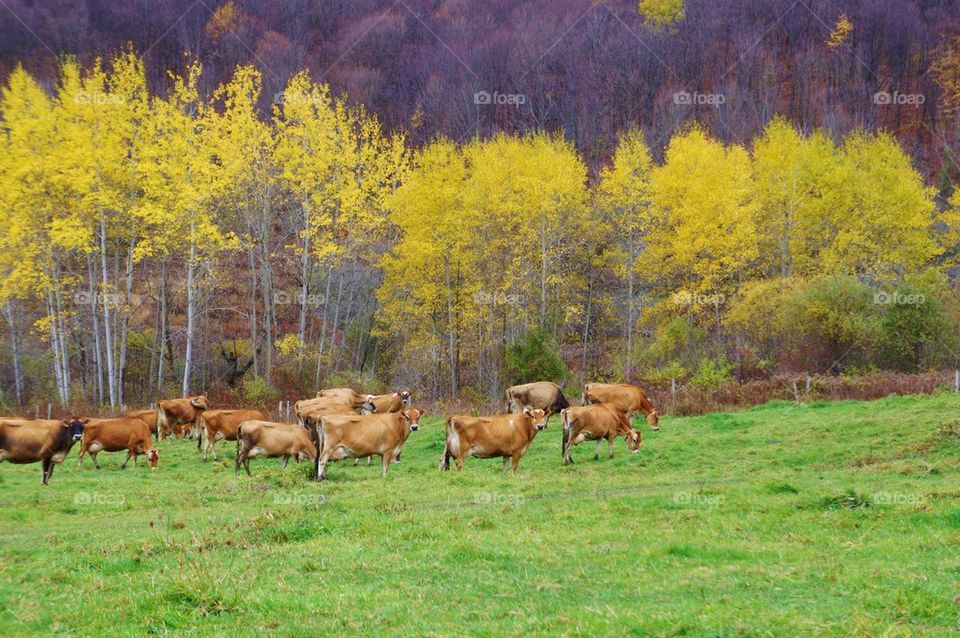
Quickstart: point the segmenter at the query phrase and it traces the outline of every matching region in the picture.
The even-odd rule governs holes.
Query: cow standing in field
[[[358,414],[352,403],[336,398],[324,397],[320,398],[297,401],[295,405],[295,412],[299,424],[309,429],[321,416],[341,414]],[[366,399],[360,409],[369,412],[376,412],[376,407]]]
[[[454,415],[447,418],[445,446],[440,462],[440,470],[449,470],[450,458],[456,458],[456,471],[461,471],[466,457],[488,458],[503,457],[503,472],[507,473],[512,460],[512,470],[516,473],[520,460],[529,447],[537,433],[546,427],[547,414],[544,410],[526,407],[521,414],[507,414],[488,417],[478,417]]]
[[[334,415],[322,417],[316,429],[315,438],[321,441],[321,450],[316,462],[316,477],[317,481],[326,479],[326,466],[329,461],[347,458],[369,458],[375,455],[380,455],[382,464],[382,478],[386,477],[390,463],[399,455],[410,433],[419,429],[418,419],[426,413],[415,408],[408,408],[400,412],[368,415]]]
[[[124,469],[132,456],[135,467],[140,454],[146,455],[152,470],[158,468],[159,450],[153,447],[153,442],[149,426],[139,419],[127,417],[108,419],[90,419],[84,429],[81,447],[78,453],[78,469],[82,464],[83,455],[89,452],[96,469],[100,469],[97,456],[100,451],[109,452],[127,451],[127,455],[120,467]]]
[[[315,460],[317,456],[317,448],[311,439],[310,433],[298,424],[280,423],[256,420],[242,422],[238,429],[238,449],[235,467],[237,474],[242,464],[250,477],[249,459],[258,456],[265,456],[269,458],[284,457],[281,469],[285,468],[291,456],[297,460]]]
[[[644,414],[652,430],[659,431],[659,413],[655,408],[645,392],[637,386],[626,384],[611,384],[589,383],[584,386],[583,404],[609,403],[615,405],[623,411],[629,420],[634,413],[640,413]]]
[[[521,412],[526,408],[539,409],[545,411],[547,420],[552,415],[570,406],[558,385],[551,382],[534,382],[525,384],[512,386],[506,390],[508,412]]]
[[[237,441],[237,432],[240,424],[245,421],[252,420],[267,421],[267,416],[258,410],[246,409],[225,409],[221,410],[206,410],[199,416],[201,436],[197,438],[199,451],[205,434],[206,444],[203,448],[203,460],[207,459],[208,453],[212,453],[214,460],[218,459],[215,449],[215,443],[220,440],[231,441]]]
[[[632,428],[624,412],[617,406],[607,403],[600,403],[587,406],[566,408],[561,413],[561,419],[563,423],[562,454],[564,465],[572,463],[571,451],[572,447],[585,441],[595,441],[595,461],[599,456],[599,451],[602,441],[606,438],[609,448],[609,455],[612,459],[614,452],[614,439],[618,436],[623,436],[629,449],[635,453],[639,450],[642,444],[640,432]]]
[[[0,419],[0,462],[5,461],[16,464],[42,462],[42,485],[48,485],[55,464],[63,462],[73,445],[82,438],[84,428],[88,419],[73,418],[65,420],[33,420],[13,418]]]
[[[175,399],[162,400],[158,401],[156,413],[157,413],[158,441],[168,434],[176,434],[177,426],[189,425],[190,436],[199,435],[198,423],[200,414],[208,408],[207,398],[205,394],[197,396]]]
[[[399,412],[411,406],[411,393],[408,391],[402,391],[389,394],[379,395],[368,395],[364,404],[361,409],[361,414],[380,413],[392,413]],[[370,410],[368,405],[372,403],[376,410]]]
[[[141,410],[130,411],[126,415],[127,417],[139,419],[146,424],[154,436],[158,435],[157,418],[157,409],[145,409]]]

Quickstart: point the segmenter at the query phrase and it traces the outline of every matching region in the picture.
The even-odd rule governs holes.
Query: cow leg
[[[248,476],[252,476],[251,472],[250,471],[250,459],[249,455],[247,455],[244,460],[244,466],[245,470],[248,475]]]
[[[595,443],[595,453],[594,460],[598,460],[599,456],[599,451],[602,441],[602,439],[597,439]]]
[[[393,452],[392,450],[388,452],[381,455],[382,473],[382,478],[385,479],[387,475],[388,469],[393,457]]]
[[[522,454],[521,452],[518,452],[513,455],[512,460],[512,469],[514,474],[517,474],[519,464]]]
[[[85,451],[85,450],[82,446],[78,453],[78,457],[77,466],[78,468],[82,467],[82,461]]]
[[[124,461],[121,465],[121,469],[125,469],[125,468],[131,457],[132,453],[132,452],[128,450],[128,453],[125,460]],[[136,465],[136,460],[135,463]]]
[[[505,474],[508,472],[511,459],[512,458],[508,456],[504,456],[506,457],[503,457],[503,473]]]
[[[323,455],[318,455],[317,460],[316,480],[319,481],[326,480],[326,466],[333,451],[326,451]]]
[[[240,468],[246,459],[248,451],[245,443],[240,443],[242,444],[238,444],[238,449],[236,458],[235,463],[235,474],[239,474]]]
[[[49,478],[52,473],[52,459],[43,458],[42,461],[42,472],[41,470],[42,485],[48,485]]]
[[[90,454],[95,466],[95,469],[101,469],[98,462],[97,455],[99,453],[95,453],[91,451]]]
[[[285,455],[282,462],[280,470],[284,470],[285,469],[289,461],[290,457],[289,455]]]
[[[462,472],[464,461],[466,455],[462,453],[457,455],[456,462],[456,469],[458,472]]]

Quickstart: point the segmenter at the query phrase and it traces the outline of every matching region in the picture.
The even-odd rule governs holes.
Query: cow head
[[[374,402],[375,395],[369,394],[365,397],[364,403],[361,406],[361,414],[368,414],[377,413],[378,411],[376,404]]]
[[[146,455],[150,465],[151,469],[156,470],[158,466],[159,456],[160,455],[159,450],[155,448],[152,448],[147,451]]]
[[[642,445],[641,434],[637,429],[630,428],[630,431],[624,435],[625,440],[628,447],[633,453],[637,453],[640,449]]]
[[[646,418],[653,431],[659,431],[659,413],[656,409],[652,409],[647,415]]]
[[[82,438],[85,425],[91,420],[88,418],[80,418],[75,416],[68,419],[64,420],[64,428],[67,428],[68,434],[72,441],[77,441]]]
[[[409,408],[411,405],[412,399],[410,391],[405,390],[398,393],[401,398],[403,408]]]
[[[426,410],[421,410],[414,408],[409,408],[401,412],[401,413],[409,425],[410,431],[415,431],[419,429],[419,425],[418,421],[420,417],[426,414]]]
[[[208,409],[207,396],[206,394],[197,396],[190,398],[190,405],[198,410],[204,410]]]
[[[523,414],[530,416],[537,431],[543,430],[546,426],[548,415],[544,410],[537,408],[536,409],[526,406],[523,410]]]

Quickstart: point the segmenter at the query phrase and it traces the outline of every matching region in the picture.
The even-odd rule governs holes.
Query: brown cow
[[[599,403],[612,403],[624,411],[629,420],[634,413],[641,413],[645,415],[649,424],[654,431],[659,431],[659,414],[643,390],[637,386],[628,384],[611,384],[589,383],[584,386],[583,405]]]
[[[317,458],[317,448],[311,439],[310,433],[304,428],[296,424],[270,422],[259,420],[251,420],[242,422],[238,429],[238,449],[235,467],[237,474],[242,464],[250,477],[249,462],[250,457],[265,456],[269,458],[284,457],[281,469],[285,468],[290,458],[294,457],[297,461],[308,459],[312,461]]]
[[[84,453],[89,453],[94,463],[96,469],[100,469],[97,456],[100,451],[110,452],[127,451],[127,456],[120,467],[124,469],[132,456],[135,467],[138,463],[138,455],[145,454],[152,470],[157,468],[160,451],[153,447],[152,437],[148,425],[139,419],[126,417],[107,419],[90,419],[84,429],[82,443],[78,455],[78,469],[82,464]]]
[[[447,418],[445,447],[440,462],[440,470],[449,470],[450,458],[456,458],[456,470],[461,471],[466,457],[488,458],[503,457],[503,472],[507,472],[511,462],[515,474],[520,460],[539,431],[546,427],[547,414],[541,409],[532,409],[528,407],[519,414],[506,414],[487,417],[477,417],[454,415]]]
[[[55,464],[63,462],[73,445],[82,438],[84,427],[89,420],[74,417],[66,420],[33,420],[13,418],[0,419],[0,462],[5,461],[16,464],[20,464],[42,462],[42,485],[48,485]]]
[[[507,412],[520,412],[526,407],[544,410],[548,419],[552,414],[557,413],[570,405],[558,385],[551,382],[534,382],[510,387],[506,390]]]
[[[191,436],[195,435],[199,436],[198,427],[199,415],[208,408],[207,397],[205,393],[198,396],[164,400],[158,401],[157,408],[158,440],[162,439],[165,435],[182,433],[183,429],[177,430],[177,426],[189,425],[189,432]]]
[[[206,437],[206,444],[203,448],[203,460],[207,459],[208,453],[212,453],[215,460],[217,459],[215,444],[218,440],[236,441],[238,427],[243,421],[252,420],[266,420],[267,416],[258,410],[248,409],[226,409],[222,410],[206,410],[199,416],[201,436],[197,436],[199,452],[204,433]]]
[[[623,436],[629,449],[635,453],[639,451],[642,444],[640,432],[632,428],[623,411],[615,405],[607,403],[601,403],[580,407],[571,407],[561,411],[561,419],[563,423],[562,454],[564,465],[572,463],[571,451],[572,447],[585,441],[595,441],[595,453],[594,460],[598,459],[601,442],[606,438],[609,448],[609,455],[611,459],[614,453],[613,443],[616,436]]]
[[[415,408],[408,408],[400,412],[357,416],[353,415],[335,415],[322,417],[315,435],[321,442],[321,451],[317,458],[316,469],[316,480],[326,480],[326,466],[329,461],[347,458],[360,458],[380,455],[382,464],[382,478],[386,477],[390,463],[399,455],[410,433],[419,429],[418,419],[426,412]]]
[[[362,409],[361,414],[378,413],[395,413],[411,406],[411,393],[405,390],[403,391],[380,395],[368,395]],[[375,410],[370,411],[369,406],[371,403],[375,406]]]
[[[357,414],[351,403],[342,401],[334,398],[321,398],[299,401],[295,405],[295,411],[298,423],[302,426],[310,429],[314,423],[318,422],[321,416],[345,414]],[[377,409],[371,403],[365,403],[366,406],[374,411]]]
[[[144,409],[127,412],[126,416],[132,418],[138,419],[144,422],[148,427],[154,436],[158,435],[157,422],[157,409]]]
[[[322,398],[333,399],[349,403],[351,404],[353,409],[358,410],[364,405],[370,395],[360,393],[350,388],[336,388],[332,389],[320,390],[317,394],[317,398]]]

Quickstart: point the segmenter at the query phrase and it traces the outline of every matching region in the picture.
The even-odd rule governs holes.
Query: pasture
[[[515,476],[502,476],[500,460],[468,459],[462,474],[437,471],[443,441],[441,417],[427,416],[384,482],[376,465],[331,464],[325,484],[310,481],[311,465],[255,459],[252,478],[233,474],[234,444],[220,445],[221,460],[201,462],[194,440],[164,440],[158,472],[141,465],[121,472],[122,453],[100,455],[102,470],[76,469],[76,448],[41,489],[39,465],[0,465],[0,626],[4,635],[287,635],[651,635],[726,636],[843,635],[943,635],[960,631],[960,397],[947,393],[859,402],[764,405],[743,412],[663,419],[660,433],[643,426],[644,448],[634,456],[618,438],[615,458],[594,460],[591,443],[574,448],[575,465],[561,466],[559,419],[538,435]]]

